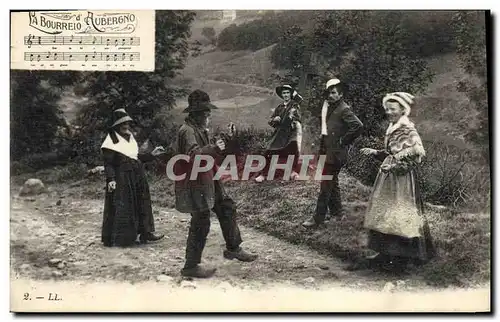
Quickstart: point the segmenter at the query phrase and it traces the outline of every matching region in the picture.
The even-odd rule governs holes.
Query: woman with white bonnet
[[[434,256],[435,252],[428,224],[423,212],[423,203],[421,198],[416,169],[425,156],[425,151],[420,137],[414,125],[409,119],[411,108],[414,104],[414,96],[408,93],[400,92],[395,92],[386,95],[383,99],[383,106],[390,123],[385,135],[385,148],[381,150],[366,148],[361,149],[361,153],[373,156],[383,161],[374,184],[364,221],[364,226],[368,231],[368,247],[373,253],[366,258],[394,272],[404,272],[410,262],[421,264],[427,262]]]

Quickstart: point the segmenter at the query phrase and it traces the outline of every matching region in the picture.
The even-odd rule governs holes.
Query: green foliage
[[[194,17],[194,13],[187,11],[156,11],[155,52],[155,71],[150,73],[138,72],[97,72],[85,73],[82,77],[86,88],[81,91],[90,98],[89,104],[83,108],[78,116],[78,122],[82,127],[82,131],[87,133],[97,131],[103,131],[107,128],[112,109],[125,108],[132,118],[136,120],[139,125],[144,126],[153,119],[159,111],[171,108],[175,102],[175,97],[185,93],[182,89],[167,86],[167,81],[175,77],[180,69],[184,67],[189,50],[187,40],[190,33],[190,24]]]
[[[282,35],[290,29],[299,26],[307,26],[313,16],[318,13],[315,11],[293,11],[289,10],[284,13],[276,13],[272,11],[266,12],[261,19],[251,21],[240,25],[232,24],[226,28],[219,34],[217,44],[218,48],[223,51],[240,50],[258,50],[276,43]]]
[[[490,260],[491,254],[490,245],[491,241],[490,224],[489,216],[487,217],[483,214],[474,214],[445,212],[440,214],[430,213],[426,214],[430,219],[431,224],[436,227],[433,231],[433,236],[438,253],[438,257],[423,267],[420,272],[426,281],[431,285],[441,287],[450,285],[454,285],[462,287],[470,285],[472,279],[483,282],[490,280]]]
[[[381,162],[371,156],[365,156],[359,152],[361,148],[366,148],[383,149],[384,146],[382,137],[376,137],[362,136],[355,141],[349,152],[348,160],[345,166],[346,171],[365,185],[372,186],[378,173]]]
[[[456,11],[408,11],[402,13],[402,26],[411,36],[405,42],[405,46],[409,47],[421,57],[430,57],[441,54],[452,52],[456,51],[455,44],[455,32],[451,22]]]
[[[218,48],[224,51],[244,50],[248,49],[253,50],[257,50],[268,46],[274,43],[279,35],[279,31],[277,28],[273,28],[273,23],[266,22],[262,21],[261,23],[253,22],[247,23],[244,28],[233,24],[226,28],[219,34],[217,42]]]
[[[278,68],[286,68],[297,74],[304,68],[316,69],[320,76],[309,91],[310,96],[307,105],[315,115],[319,115],[319,107],[324,97],[324,82],[331,76],[340,77],[348,87],[345,97],[365,125],[365,134],[377,136],[382,134],[384,116],[381,100],[386,93],[394,91],[405,91],[417,94],[428,85],[432,77],[425,62],[409,44],[413,41],[414,34],[404,26],[405,15],[401,12],[351,11],[338,11],[316,16],[316,27],[313,32],[299,37],[297,41],[289,36],[282,37],[272,56],[274,65]]]
[[[454,15],[453,24],[456,30],[456,45],[461,64],[465,71],[478,80],[475,82],[471,79],[466,79],[458,84],[458,90],[466,93],[474,104],[479,112],[479,124],[477,129],[473,129],[468,134],[468,138],[472,141],[482,146],[485,156],[489,155],[489,151],[488,96],[487,79],[486,38],[486,13],[483,11],[460,11]]]
[[[242,129],[238,129],[233,137],[227,140],[227,144],[226,148],[228,151],[228,153],[233,153],[237,155],[250,154],[258,154],[263,155],[266,149],[267,143],[270,138],[272,133],[272,129],[264,130],[258,129],[252,126]],[[227,133],[227,129],[217,127],[214,131],[214,138],[222,134]]]
[[[489,193],[490,175],[489,167],[485,161],[474,151],[460,148],[437,141],[424,141],[427,155],[419,169],[421,189],[424,200],[434,203],[450,206],[456,209],[463,209],[464,207],[475,210],[482,210],[487,206]]]
[[[211,44],[215,45],[217,41],[215,29],[212,27],[204,27],[202,31],[202,35],[208,39],[211,43]]]
[[[11,75],[11,144],[12,156],[15,160],[29,154],[26,166],[37,168],[53,165],[54,160],[72,159],[94,165],[97,159],[104,132],[108,128],[112,109],[125,108],[137,122],[139,132],[143,128],[150,129],[156,116],[160,111],[169,109],[174,105],[176,96],[185,94],[185,89],[172,86],[168,82],[177,75],[179,70],[183,68],[190,49],[187,40],[190,34],[190,24],[194,18],[194,13],[190,11],[156,11],[155,48],[155,71],[150,73],[140,72],[38,72],[13,71]],[[67,126],[58,105],[60,95],[65,86],[74,84],[75,95],[89,97],[88,103],[79,111],[76,119],[77,131],[62,138],[61,146],[54,144],[56,138],[61,142],[60,129]],[[56,151],[51,154],[42,154],[48,151]]]
[[[60,97],[61,89],[67,84],[72,82],[76,77],[75,73],[69,72],[25,71],[15,70],[11,72],[10,84],[11,88],[10,94],[11,104],[10,112],[11,124],[10,134],[11,154],[11,158],[17,160],[26,155],[30,155],[36,153],[41,153],[53,150],[53,141],[56,137],[59,129],[66,127],[66,124],[58,107],[57,102]]]

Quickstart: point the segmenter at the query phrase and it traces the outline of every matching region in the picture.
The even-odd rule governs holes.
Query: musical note
[[[128,55],[130,61],[140,61],[140,53],[138,52],[129,53],[119,52],[56,52],[48,51],[46,52],[25,52],[25,61],[32,61],[35,59],[38,61],[89,61],[89,57],[93,61],[119,61],[121,56],[121,61],[125,61]]]
[[[75,42],[75,38],[79,44],[109,46],[113,42],[116,46],[120,45],[139,46],[140,44],[140,38],[138,37],[122,38],[124,37],[109,37],[105,38],[105,43],[103,37],[92,36],[80,37],[75,37],[74,35],[68,36],[35,36],[30,34],[24,37],[24,44],[28,46],[32,45],[35,38],[38,38],[38,45],[62,45],[71,44]]]
[[[26,43],[28,46],[28,48],[31,48],[32,42],[31,40],[33,36],[30,34],[29,33]]]

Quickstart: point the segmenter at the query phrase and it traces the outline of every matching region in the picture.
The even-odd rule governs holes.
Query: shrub
[[[489,186],[490,182],[488,166],[481,166],[484,161],[478,160],[477,155],[474,151],[464,149],[437,141],[424,141],[427,154],[420,169],[420,176],[423,198],[428,201],[457,208],[468,206],[469,208],[482,209],[487,205],[489,198]]]
[[[362,136],[357,139],[349,150],[348,161],[345,167],[346,171],[364,184],[369,186],[373,185],[379,169],[381,162],[371,156],[362,155],[359,151],[362,148],[366,148],[383,149],[383,139],[379,138]]]
[[[202,30],[202,35],[209,40],[210,44],[211,44],[215,45],[217,41],[216,37],[216,33],[214,28],[212,27],[204,27]]]
[[[314,11],[288,11],[285,13],[279,13],[269,12],[264,15],[262,19],[255,20],[239,25],[233,24],[222,30],[217,39],[217,45],[219,49],[224,51],[239,50],[258,50],[276,43],[286,30],[294,26],[304,26],[308,24],[313,16],[318,13]]]

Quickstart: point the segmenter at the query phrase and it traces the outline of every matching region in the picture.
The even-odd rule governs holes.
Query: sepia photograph
[[[491,312],[491,274],[492,106],[491,91],[492,13],[488,10],[332,10],[299,10],[284,8],[280,10],[10,10],[10,255],[10,312],[317,312],[330,313],[357,312]]]

